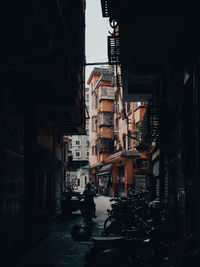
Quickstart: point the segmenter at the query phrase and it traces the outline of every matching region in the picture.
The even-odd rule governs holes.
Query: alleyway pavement
[[[51,230],[49,234],[34,248],[30,251],[16,267],[66,267],[80,267],[84,266],[85,261],[84,258],[85,254],[90,248],[84,243],[78,242],[74,242],[71,236],[70,232],[72,228],[75,224],[83,224],[83,219],[79,210],[78,212],[74,212],[72,218],[65,220],[60,218],[55,221],[51,226]],[[106,210],[110,207],[110,197],[101,196],[95,199],[97,213],[96,211],[97,216],[92,227],[92,232],[93,236],[101,236],[104,221],[107,216]]]

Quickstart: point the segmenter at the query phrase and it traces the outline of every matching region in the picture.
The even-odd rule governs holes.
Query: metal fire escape
[[[141,142],[138,147],[139,150],[147,150],[151,147],[152,143],[152,142],[156,142],[159,140],[160,124],[160,109],[158,105],[148,105],[144,117],[141,128],[142,129],[141,138]]]

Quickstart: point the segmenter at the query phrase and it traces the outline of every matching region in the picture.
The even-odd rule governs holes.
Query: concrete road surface
[[[89,248],[85,243],[78,242],[74,242],[70,234],[71,228],[76,224],[82,224],[83,220],[79,210],[78,212],[74,212],[72,218],[67,220],[61,219],[57,219],[51,226],[51,230],[49,234],[33,249],[32,249],[16,267],[23,267],[27,266],[34,267],[60,267],[64,266],[71,267],[83,267],[85,262],[84,257]],[[93,236],[101,236],[104,221],[107,216],[106,210],[110,207],[110,197],[101,196],[95,199],[97,213],[96,211],[97,218],[93,220],[94,222],[92,229]]]

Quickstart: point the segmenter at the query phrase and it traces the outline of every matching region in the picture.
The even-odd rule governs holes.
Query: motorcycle
[[[86,263],[83,267],[108,267],[112,265],[116,267],[132,267],[130,266],[139,267],[149,267],[147,259],[148,254],[149,240],[143,240],[136,238],[128,238],[120,236],[112,237],[92,237],[89,233],[90,226],[80,225],[78,226],[74,226],[71,232],[73,240],[76,241],[83,242],[89,246],[90,250],[86,253],[85,257]]]

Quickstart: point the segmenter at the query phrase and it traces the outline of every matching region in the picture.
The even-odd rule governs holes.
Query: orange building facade
[[[88,80],[89,90],[91,95],[90,98],[90,113],[89,136],[90,143],[89,150],[89,160],[91,168],[91,180],[95,185],[99,185],[99,177],[97,177],[100,168],[104,163],[109,156],[109,155],[113,153],[113,115],[114,89],[112,85],[113,71],[109,69],[105,68],[94,68]],[[102,180],[105,180],[105,176],[103,179]],[[101,178],[100,179],[100,185],[101,183]]]
[[[122,86],[120,82],[120,68],[115,66],[112,70],[99,68],[94,68],[88,80],[88,84],[90,88],[90,119],[89,136],[90,144],[89,151],[90,157],[89,157],[91,176],[91,182],[95,185],[103,188],[106,194],[115,196],[122,195],[126,195],[129,187],[136,186],[146,186],[147,162],[147,158],[136,150],[136,146],[139,144],[141,137],[141,128],[143,117],[145,113],[146,107],[145,103],[137,102],[127,102],[123,101]]]

